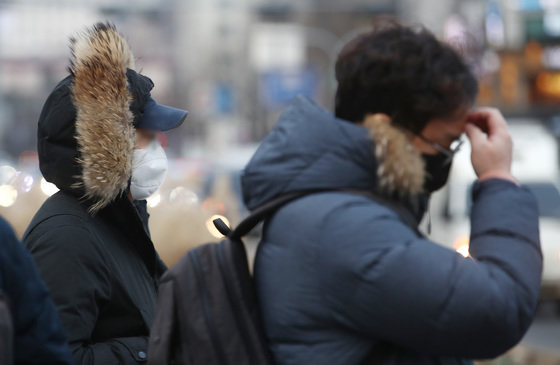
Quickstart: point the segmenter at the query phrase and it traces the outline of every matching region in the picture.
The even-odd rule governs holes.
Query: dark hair
[[[478,92],[478,84],[476,78],[462,58],[452,47],[437,40],[433,34],[423,27],[411,28],[392,22],[377,25],[373,31],[361,35],[346,44],[338,56],[335,69],[338,86],[336,94],[335,113],[337,117],[353,122],[362,122],[368,113],[384,113],[391,117],[395,124],[418,134],[432,118],[441,118],[450,117],[461,108],[472,105]]]

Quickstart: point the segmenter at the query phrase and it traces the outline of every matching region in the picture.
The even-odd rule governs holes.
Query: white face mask
[[[158,141],[154,140],[145,148],[134,150],[132,175],[130,189],[131,194],[134,200],[141,200],[146,199],[156,192],[161,186],[165,179],[168,167],[168,161],[164,150]]]

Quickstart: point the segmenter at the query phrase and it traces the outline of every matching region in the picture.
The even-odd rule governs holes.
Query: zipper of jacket
[[[241,305],[235,300],[229,304],[233,305],[234,313],[234,317],[237,324],[241,328],[241,332],[243,337],[243,343],[245,348],[251,359],[251,364],[257,364],[254,352],[252,347],[247,345],[251,343],[251,338],[247,338],[246,334],[250,333],[247,323],[240,317]],[[228,298],[234,298],[234,292],[231,282],[230,284],[228,276],[223,272],[224,268],[232,269],[228,263],[225,258],[224,247],[221,243],[217,248],[217,257],[220,271],[223,277],[227,294],[228,292]],[[244,244],[241,242],[227,241],[231,244]]]
[[[196,251],[192,251],[188,253],[190,261],[193,265],[193,270],[201,300],[201,304],[205,321],[209,329],[211,342],[216,351],[220,364],[227,364],[226,358],[217,333],[214,319],[210,314],[208,294],[205,289],[206,285],[204,278],[204,274]]]

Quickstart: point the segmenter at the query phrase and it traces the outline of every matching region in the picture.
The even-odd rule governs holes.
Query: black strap
[[[397,213],[403,222],[413,230],[417,234],[421,235],[417,225],[418,223],[412,213],[403,206],[396,202],[370,191],[342,189],[318,189],[314,190],[299,191],[286,194],[273,199],[257,208],[232,231],[227,235],[232,239],[239,239],[249,233],[259,223],[283,206],[300,198],[314,194],[328,192],[345,192],[364,196],[381,204],[388,207]]]

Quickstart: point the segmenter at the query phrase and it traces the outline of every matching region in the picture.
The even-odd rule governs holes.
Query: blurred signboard
[[[251,59],[254,67],[260,71],[267,71],[273,69],[295,69],[300,67],[305,61],[305,43],[304,34],[302,28],[296,25],[289,24],[261,23],[253,26],[251,41]]]
[[[539,0],[517,0],[517,5],[520,10],[528,12],[538,11],[541,10],[541,1]]]
[[[214,91],[215,111],[219,113],[224,115],[231,114],[234,110],[234,88],[230,84],[224,83],[217,83]]]
[[[279,70],[262,73],[260,77],[259,84],[261,102],[269,108],[277,108],[285,106],[289,102],[298,95],[302,94],[310,97],[314,97],[317,89],[318,80],[316,74],[313,70],[306,68],[295,70]]]

